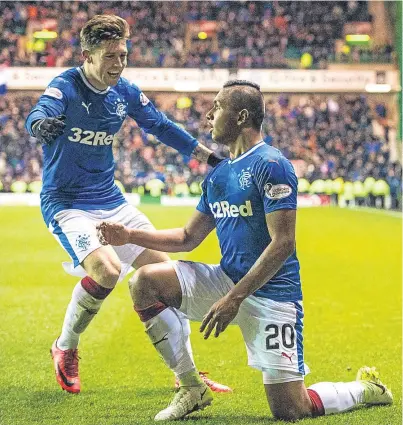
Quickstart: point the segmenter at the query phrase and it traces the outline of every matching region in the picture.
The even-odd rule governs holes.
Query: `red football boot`
[[[80,393],[80,380],[78,372],[78,362],[79,358],[77,349],[60,350],[56,345],[57,341],[56,339],[50,351],[52,358],[53,358],[55,371],[57,381],[64,391],[65,390],[71,393]]]

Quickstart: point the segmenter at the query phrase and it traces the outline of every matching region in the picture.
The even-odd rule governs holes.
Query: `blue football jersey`
[[[226,160],[222,162],[208,174],[202,185],[203,193],[197,208],[201,212],[214,217],[222,256],[221,267],[234,283],[238,282],[252,267],[271,241],[266,222],[266,214],[281,209],[297,209],[297,179],[291,163],[276,149],[261,142],[234,160]],[[286,261],[273,278],[254,293],[254,295],[268,298],[278,301],[297,301],[302,299],[302,295],[298,260],[295,251]]]
[[[115,166],[112,149],[114,139],[126,116],[132,117],[145,132],[155,135],[162,142],[176,149],[184,155],[189,156],[197,144],[197,140],[158,111],[138,87],[121,76],[117,85],[101,91],[92,86],[85,76],[81,68],[74,68],[66,71],[52,81],[28,116],[26,122],[26,128],[32,136],[32,124],[37,120],[62,114],[67,115],[65,132],[51,144],[43,146],[43,186],[41,194],[41,210],[47,225],[58,211],[69,208],[75,208],[84,210],[101,209],[112,209],[127,201],[114,182],[114,170]]]

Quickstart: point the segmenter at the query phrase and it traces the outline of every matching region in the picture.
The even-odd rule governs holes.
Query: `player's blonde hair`
[[[115,15],[96,15],[85,24],[80,33],[80,42],[82,51],[86,50],[91,51],[99,47],[102,42],[106,41],[128,39],[130,36],[130,31],[128,23],[123,19]]]

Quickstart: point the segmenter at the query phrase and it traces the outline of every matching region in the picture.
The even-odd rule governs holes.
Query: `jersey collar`
[[[266,143],[263,140],[256,145],[251,148],[238,157],[233,160],[229,160],[228,164],[232,164],[244,158],[260,147]]]
[[[98,94],[103,94],[107,93],[110,89],[110,86],[103,90],[100,90],[96,88],[89,82],[84,73],[82,67],[78,67],[75,69],[77,69],[85,85],[92,91]]]

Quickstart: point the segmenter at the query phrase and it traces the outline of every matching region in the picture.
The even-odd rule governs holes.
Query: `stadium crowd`
[[[341,178],[345,181],[363,182],[369,177],[386,181],[389,186],[393,206],[398,207],[401,197],[402,168],[398,162],[392,160],[389,139],[390,130],[386,103],[361,95],[266,95],[266,114],[263,126],[265,141],[277,147],[291,160],[295,161],[297,172],[309,182]],[[114,153],[116,161],[116,179],[120,181],[127,192],[145,192],[184,195],[189,193],[199,194],[199,185],[207,171],[207,166],[194,159],[185,158],[172,149],[160,143],[152,135],[147,135],[131,120],[126,120],[114,143]],[[24,131],[24,120],[39,95],[16,92],[0,98],[0,189],[11,192],[13,183],[18,182],[25,186],[41,180],[42,157],[40,145]],[[218,146],[212,141],[205,115],[212,103],[213,95],[205,94],[195,94],[189,95],[164,93],[151,96],[156,105],[172,119],[182,125],[199,140],[223,156],[229,155],[225,147]],[[28,190],[36,191],[34,186]]]
[[[343,37],[343,26],[348,21],[371,21],[366,1],[345,1],[323,2],[258,1],[244,2],[215,1],[171,2],[111,2],[0,2],[0,27],[2,34],[0,42],[0,64],[19,66],[57,66],[64,67],[75,66],[81,62],[81,52],[79,44],[79,31],[83,24],[95,14],[106,13],[116,14],[126,19],[131,27],[129,66],[148,67],[168,67],[283,68],[294,67],[303,54],[309,54],[311,67],[326,68],[328,60],[360,61],[361,53],[369,60],[376,60],[380,56],[384,62],[390,62],[393,55],[391,46],[378,47],[369,52],[361,52],[360,48],[354,46],[349,54],[337,55],[335,41]],[[205,40],[194,39],[189,45],[186,40],[186,30],[196,21],[213,21],[216,43],[212,42],[212,35]],[[59,36],[51,41],[33,40],[32,33],[43,26],[55,29]]]

